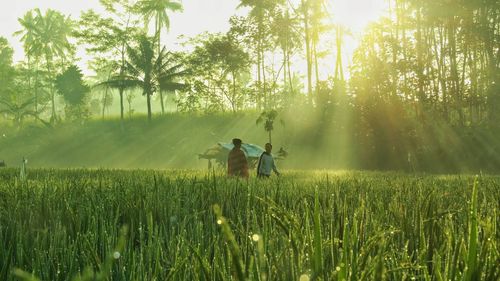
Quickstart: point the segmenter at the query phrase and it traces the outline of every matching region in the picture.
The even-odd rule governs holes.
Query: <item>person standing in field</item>
[[[248,162],[246,157],[244,153],[241,149],[242,140],[237,138],[232,140],[234,147],[229,153],[228,158],[228,176],[235,176],[245,178],[249,178],[248,166]]]
[[[266,143],[265,146],[265,152],[262,153],[259,159],[257,170],[257,176],[261,178],[266,178],[270,177],[271,173],[271,171],[273,171],[279,176],[280,174],[277,169],[274,160],[273,156],[271,155],[272,147],[271,143]]]

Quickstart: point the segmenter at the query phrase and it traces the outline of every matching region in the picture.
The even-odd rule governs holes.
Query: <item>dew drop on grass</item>
[[[116,251],[113,253],[113,258],[115,259],[119,259],[121,255],[120,252]]]
[[[260,240],[260,236],[257,234],[253,234],[252,236],[252,240],[256,242]]]
[[[218,219],[217,222],[218,225],[221,225],[222,224],[222,220],[220,219]]]
[[[302,274],[299,279],[299,281],[309,281],[310,279],[309,275],[305,274]]]

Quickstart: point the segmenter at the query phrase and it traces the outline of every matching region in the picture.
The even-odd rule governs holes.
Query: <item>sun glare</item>
[[[382,16],[383,16],[387,9],[387,3],[383,0],[330,0],[330,8],[333,15],[333,21],[342,25],[349,29],[353,33],[360,33],[372,22],[376,21]]]
[[[329,25],[340,25],[345,31],[342,37],[342,48],[341,52],[343,69],[345,77],[350,77],[348,69],[352,62],[352,56],[369,24],[376,21],[386,14],[388,10],[388,5],[386,0],[325,0],[325,5],[329,15],[326,20]],[[335,31],[330,31],[323,34],[321,41],[323,42],[322,51],[324,51],[324,56],[320,64],[322,71],[319,78],[323,80],[334,75],[335,66],[337,61]],[[298,71],[304,76],[306,72],[306,62],[302,60],[296,60],[295,63]],[[303,0],[289,0],[295,7],[299,7]]]
[[[369,23],[375,21],[386,13],[388,6],[385,0],[324,0],[328,10],[331,14],[330,20],[334,23],[340,24],[347,28],[352,32],[356,33],[361,32],[367,27]],[[297,6],[299,6],[302,0],[291,0],[290,2]]]

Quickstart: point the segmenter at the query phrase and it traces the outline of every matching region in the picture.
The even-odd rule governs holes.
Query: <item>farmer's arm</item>
[[[274,158],[271,158],[272,160],[271,159],[272,163],[272,168],[274,172],[278,175],[280,175],[280,173],[277,169],[276,165],[275,164]]]

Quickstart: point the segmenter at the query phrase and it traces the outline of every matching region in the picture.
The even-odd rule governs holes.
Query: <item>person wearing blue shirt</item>
[[[265,152],[262,153],[259,159],[257,170],[257,176],[262,178],[265,177],[270,177],[271,173],[271,171],[273,171],[279,176],[280,174],[277,169],[275,164],[274,159],[271,153],[272,149],[272,145],[270,143],[266,143],[265,146]]]

